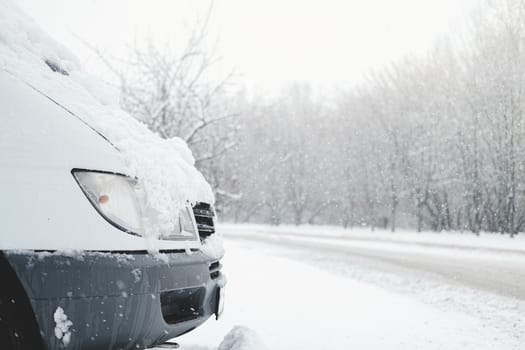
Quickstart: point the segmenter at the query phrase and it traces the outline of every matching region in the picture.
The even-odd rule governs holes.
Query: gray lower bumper
[[[216,309],[218,286],[224,285],[225,279],[221,273],[210,274],[210,266],[213,260],[198,251],[190,255],[178,252],[155,256],[150,254],[132,253],[121,254],[86,252],[72,256],[66,256],[55,253],[5,252],[7,259],[17,274],[29,298],[36,316],[44,342],[49,349],[141,349],[180,335],[196,327],[213,315]],[[54,316],[59,307],[73,324],[56,334],[57,323]]]

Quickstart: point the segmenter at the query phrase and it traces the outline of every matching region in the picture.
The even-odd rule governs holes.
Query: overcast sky
[[[352,86],[371,69],[380,67],[406,54],[424,52],[440,37],[461,27],[465,18],[479,0],[215,0],[209,37],[211,43],[215,43],[223,62],[219,69],[228,70],[233,68],[241,74],[246,85],[270,89],[295,81],[309,82],[319,86]],[[210,1],[198,0],[17,0],[22,7],[53,36],[74,51],[87,69],[98,70],[96,61],[78,39],[82,38],[110,55],[117,56],[125,55],[125,47],[135,38],[150,35],[160,42],[172,41],[177,46],[198,19],[203,19]]]

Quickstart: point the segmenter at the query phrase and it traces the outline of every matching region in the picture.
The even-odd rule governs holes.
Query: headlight
[[[78,183],[87,197],[100,214],[109,222],[118,228],[126,232],[140,235],[144,233],[143,218],[140,204],[143,202],[143,194],[138,187],[136,180],[122,175],[107,173],[75,170],[73,174]]]
[[[161,235],[161,239],[174,240],[197,240],[197,232],[195,220],[191,210],[189,206],[185,206],[180,210],[178,220],[178,232],[170,233]]]
[[[155,215],[144,206],[147,204],[145,193],[139,185],[137,180],[120,174],[81,170],[73,170],[73,175],[88,199],[98,212],[110,223],[116,227],[128,233],[143,236],[146,232],[145,222],[149,225],[155,225]],[[174,217],[174,221],[178,225],[170,232],[162,232],[156,235],[159,239],[180,240],[196,239],[197,238],[195,221],[186,204],[180,211],[179,215]]]

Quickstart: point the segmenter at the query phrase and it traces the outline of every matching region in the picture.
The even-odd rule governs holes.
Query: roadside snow
[[[314,266],[303,256],[293,256],[283,247],[282,251],[272,246],[250,241],[238,241],[226,238],[226,246],[228,253],[223,260],[225,272],[228,276],[225,311],[219,322],[209,321],[203,326],[177,339],[183,350],[191,350],[196,346],[216,349],[226,333],[236,325],[240,324],[250,328],[259,335],[269,349],[275,350],[316,349],[344,350],[351,349],[393,350],[420,349],[430,350],[439,349],[477,350],[490,349],[522,349],[524,336],[505,331],[513,325],[499,318],[487,320],[461,309],[443,308],[421,301],[413,295],[390,291],[372,284],[360,282],[346,275]],[[446,298],[455,294],[446,289],[454,287],[444,286],[435,292],[435,298]],[[491,302],[496,307],[506,304],[494,295]],[[461,290],[467,300],[472,292]],[[519,309],[509,311],[509,315],[519,313]]]
[[[21,11],[9,0],[0,0],[0,68],[25,82],[50,97],[108,139],[120,151],[127,169],[127,175],[137,177],[147,196],[149,220],[146,235],[155,238],[163,232],[173,232],[178,224],[177,214],[187,201],[194,202],[201,201],[213,203],[214,199],[210,186],[194,166],[194,159],[185,142],[180,138],[164,139],[148,130],[144,124],[136,120],[120,109],[118,101],[118,93],[107,85],[97,81],[81,70],[76,57],[52,39],[30,18]],[[52,71],[48,64],[67,72],[67,75]]]
[[[407,230],[398,230],[394,232],[379,229],[372,231],[368,228],[359,227],[346,229],[339,226],[305,225],[298,226],[292,225],[282,225],[278,226],[251,224],[221,224],[222,231],[240,235],[244,234],[251,235],[255,234],[274,235],[284,235],[296,237],[331,239],[338,240],[368,241],[381,242],[392,245],[396,244],[404,247],[413,246],[426,246],[448,248],[464,248],[495,251],[500,250],[525,252],[525,234],[519,234],[513,238],[508,235],[482,233],[478,236],[468,232],[427,232],[419,233]]]

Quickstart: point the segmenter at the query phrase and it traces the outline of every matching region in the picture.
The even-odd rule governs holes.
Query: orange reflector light
[[[100,204],[104,204],[108,202],[109,200],[109,196],[105,195],[101,195],[98,199],[98,200]]]

